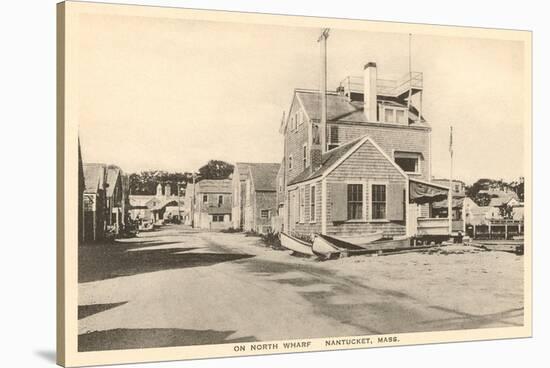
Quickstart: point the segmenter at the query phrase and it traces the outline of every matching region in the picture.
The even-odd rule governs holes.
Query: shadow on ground
[[[198,330],[178,329],[167,329],[154,328],[152,329],[116,329],[101,331],[96,331],[84,334],[78,336],[78,352],[92,351],[113,350],[148,348],[169,347],[212,344],[234,343],[243,342],[253,342],[258,341],[253,335],[235,339],[228,339],[235,331]]]
[[[56,362],[56,352],[53,350],[42,350],[38,351],[35,351],[35,354],[43,359],[48,362],[51,363],[55,364]]]
[[[387,288],[377,288],[353,277],[342,278],[333,272],[305,264],[294,265],[257,259],[246,264],[246,269],[260,277],[277,277],[272,279],[275,283],[295,286],[298,293],[307,300],[317,315],[324,315],[341,323],[359,328],[365,334],[379,334],[472,329],[499,326],[522,326],[523,307],[484,314],[472,314],[441,306],[428,304],[404,292]],[[431,310],[446,314],[446,318],[430,318],[413,306],[424,305],[427,313]],[[323,290],[316,290],[315,286],[323,287]],[[288,278],[283,275],[292,272]],[[329,290],[325,290],[326,286],[330,286]],[[360,294],[365,298],[357,298]]]
[[[78,305],[78,318],[79,320],[87,317],[116,307],[121,306],[128,303],[127,301],[124,302],[104,304]]]
[[[158,249],[152,248],[146,248],[172,244],[168,242],[156,242],[144,241],[142,242],[100,244],[91,246],[79,247],[78,254],[79,261],[78,270],[78,279],[79,283],[89,282],[158,271],[211,265],[219,263],[249,258],[255,256],[247,254],[219,253],[186,253],[192,250],[199,249],[194,247],[184,248],[179,247]]]

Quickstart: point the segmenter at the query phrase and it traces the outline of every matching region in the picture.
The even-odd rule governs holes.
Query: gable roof
[[[196,192],[199,193],[232,193],[231,187],[232,185],[232,181],[228,179],[214,180],[209,179],[205,179],[198,182]]]
[[[347,97],[334,92],[327,92],[327,121],[331,122],[339,121],[343,122],[366,123],[381,123],[368,121],[364,113],[364,104],[360,101],[350,101]],[[307,115],[310,119],[317,120],[321,120],[321,93],[316,90],[295,89],[295,97],[303,107]],[[417,121],[419,113],[412,105],[409,110],[409,118],[413,121],[408,126],[424,127],[429,129],[429,125],[423,117],[421,121]],[[379,95],[378,102],[393,106],[407,108],[407,104],[397,99],[381,98]],[[284,122],[283,131],[286,126],[289,116]]]
[[[106,192],[108,197],[112,196],[118,179],[121,172],[121,169],[115,166],[108,166],[106,170],[106,182],[108,186],[107,185]]]
[[[83,166],[84,175],[85,191],[87,193],[98,193],[99,189],[103,189],[103,185],[105,177],[105,173],[104,169],[105,165],[101,164],[89,164],[85,163]]]
[[[243,181],[247,179],[250,173],[249,170],[249,166],[251,163],[236,162],[234,168],[234,173],[236,169],[239,174],[239,179]]]
[[[346,159],[354,152],[358,149],[365,143],[368,141],[393,165],[404,177],[408,177],[406,173],[393,161],[386,154],[369,136],[365,135],[346,143],[333,150],[327,152],[322,155],[322,163],[320,167],[311,174],[309,167],[292,180],[288,185],[291,185],[315,179],[327,174],[334,170],[335,167],[342,161]]]
[[[256,163],[254,164],[250,164],[249,167],[251,178],[254,184],[255,191],[276,191],[276,177],[278,173],[280,167],[280,163]]]
[[[489,205],[491,207],[499,207],[509,203],[510,201],[514,200],[518,202],[520,202],[515,198],[518,196],[511,195],[508,195],[504,196],[491,198]]]

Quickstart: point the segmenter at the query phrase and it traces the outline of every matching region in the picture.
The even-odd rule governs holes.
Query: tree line
[[[496,190],[505,191],[507,190],[516,193],[520,202],[524,202],[524,179],[520,178],[516,181],[507,182],[501,179],[497,180],[485,178],[481,178],[471,185],[467,185],[465,189],[466,191],[466,196],[470,197],[478,206],[488,206],[492,198],[496,197],[496,195],[492,195],[486,192],[491,189]]]
[[[160,184],[164,187],[169,184],[172,195],[177,195],[178,191],[178,184],[180,190],[185,188],[188,183],[192,183],[194,174],[196,181],[208,179],[216,180],[229,178],[233,171],[233,165],[229,163],[219,160],[209,160],[206,164],[199,168],[197,172],[171,172],[160,170],[148,170],[137,173],[133,173],[129,175],[129,184],[130,194],[135,195],[152,195],[156,194],[157,185]]]

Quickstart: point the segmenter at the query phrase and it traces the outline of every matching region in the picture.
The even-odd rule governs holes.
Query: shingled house
[[[367,63],[362,77],[346,77],[335,91],[327,91],[324,104],[322,94],[316,90],[295,89],[288,115],[282,124],[280,131],[284,136],[284,168],[276,180],[283,183],[284,190],[283,231],[305,235],[316,233],[339,235],[358,234],[382,230],[386,236],[443,235],[448,234],[448,219],[431,218],[431,203],[447,198],[448,187],[431,182],[431,128],[421,113],[423,82],[421,73],[408,73],[403,79],[394,81],[378,79],[377,64]]]
[[[89,164],[85,163],[83,166],[84,182],[83,205],[83,229],[81,239],[84,241],[95,241],[103,239],[108,234],[115,236],[119,234],[126,224],[127,216],[129,208],[129,199],[128,195],[129,189],[127,178],[120,168],[114,165],[96,164],[95,163]]]
[[[280,163],[236,163],[234,170],[232,180],[233,203],[232,214],[234,228],[240,228],[246,231],[254,231],[260,233],[265,233],[272,230],[272,218],[277,212],[277,195],[276,178],[280,167]]]
[[[231,220],[232,202],[231,180],[226,179],[222,180],[203,180],[195,184],[194,193],[193,216],[193,227],[198,228],[212,230],[218,230],[230,228],[232,224]]]

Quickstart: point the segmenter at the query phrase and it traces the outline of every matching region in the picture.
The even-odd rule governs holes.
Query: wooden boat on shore
[[[364,249],[351,243],[340,240],[336,238],[324,235],[318,234],[315,237],[312,248],[314,254],[318,256],[326,259],[335,258],[341,255],[351,251],[351,252],[364,251]]]
[[[353,255],[376,254],[388,253],[406,250],[419,250],[427,247],[410,247],[410,239],[407,237],[397,237],[393,239],[389,239],[374,241],[366,245],[361,246],[347,242],[331,236],[323,235],[317,235],[313,244],[312,250],[316,255],[321,256],[327,259],[338,257],[344,257]]]
[[[346,242],[362,247],[367,245],[375,241],[379,240],[383,238],[383,233],[384,232],[380,231],[373,232],[359,235],[347,236],[334,236],[333,238]]]
[[[312,244],[309,243],[297,238],[291,236],[281,231],[280,236],[281,245],[285,248],[297,253],[304,255],[312,256],[315,255],[312,248]]]

